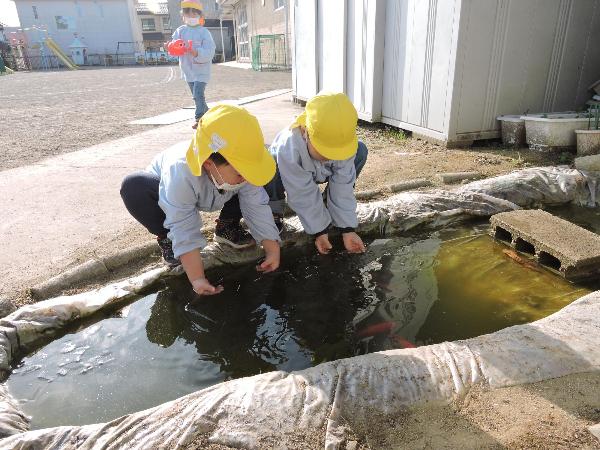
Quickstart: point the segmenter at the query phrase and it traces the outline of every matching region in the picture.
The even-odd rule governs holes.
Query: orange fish
[[[520,256],[513,250],[506,249],[502,251],[505,255],[512,259],[519,264],[525,267],[534,271],[538,272],[540,271],[536,265],[532,262]]]
[[[368,326],[361,330],[357,331],[357,336],[362,338],[365,337],[369,337],[381,334],[389,334],[396,324],[391,321],[387,321]]]
[[[399,335],[393,335],[389,337],[391,341],[400,348],[415,348],[418,347],[403,337]]]

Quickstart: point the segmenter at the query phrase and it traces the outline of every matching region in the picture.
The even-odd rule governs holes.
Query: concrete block
[[[600,155],[592,155],[590,156],[586,156],[575,158],[575,168],[579,170],[590,171],[600,171]]]
[[[478,172],[459,172],[455,173],[441,173],[436,175],[446,184],[460,182],[464,180],[472,180],[481,178],[483,176]]]
[[[388,186],[392,193],[396,193],[410,190],[417,189],[421,187],[427,187],[432,185],[432,181],[425,179],[415,179],[413,180],[409,180],[396,183]]]
[[[594,277],[600,275],[600,236],[542,210],[518,210],[497,214],[491,217],[491,233],[493,237],[510,245],[518,251],[529,254],[535,257],[539,264],[553,271],[570,280],[574,280]]]

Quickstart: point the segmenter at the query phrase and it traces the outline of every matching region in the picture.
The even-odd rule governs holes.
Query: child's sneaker
[[[255,242],[251,235],[245,230],[244,230],[239,221],[223,220],[216,219],[217,224],[214,235],[214,241],[220,243],[225,244],[237,249],[247,248],[253,246]]]
[[[277,214],[273,214],[273,216],[274,222],[280,234],[283,232],[284,228],[284,217],[281,215]]]
[[[165,262],[171,267],[175,267],[181,264],[180,260],[174,257],[172,246],[172,241],[167,237],[157,237],[157,241],[160,248],[162,252],[162,256]]]
[[[198,121],[197,121],[192,125],[192,129],[196,130],[198,126]]]

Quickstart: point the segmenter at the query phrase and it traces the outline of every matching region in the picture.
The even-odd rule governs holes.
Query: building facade
[[[136,11],[140,26],[141,26],[144,50],[152,52],[160,51],[160,47],[164,48],[164,43],[170,40],[173,31],[169,12],[167,2],[149,4],[145,3],[138,3],[136,6]]]
[[[222,10],[221,15],[234,21],[237,60],[241,62],[252,62],[254,66],[261,67],[263,62],[273,68],[284,68],[291,67],[291,54],[290,47],[291,31],[289,7],[289,0],[216,0]]]
[[[139,45],[142,41],[141,23],[138,19],[135,8],[134,0],[14,0],[16,5],[21,27],[25,32],[29,45],[35,48],[47,37],[52,38],[62,50],[66,52],[76,36],[88,46],[88,54],[115,54],[119,48],[122,52],[128,51],[132,53],[140,51]]]

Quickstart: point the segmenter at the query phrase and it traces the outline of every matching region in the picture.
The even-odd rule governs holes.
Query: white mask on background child
[[[226,182],[224,180],[222,176],[218,170],[215,165],[215,168],[216,172],[223,181],[220,185],[210,173],[210,176],[215,186],[218,190],[233,192],[235,192],[241,189],[247,182],[245,181],[241,183],[233,185]]]
[[[183,18],[186,25],[191,26],[196,26],[200,24],[200,18],[196,17],[185,17]]]

